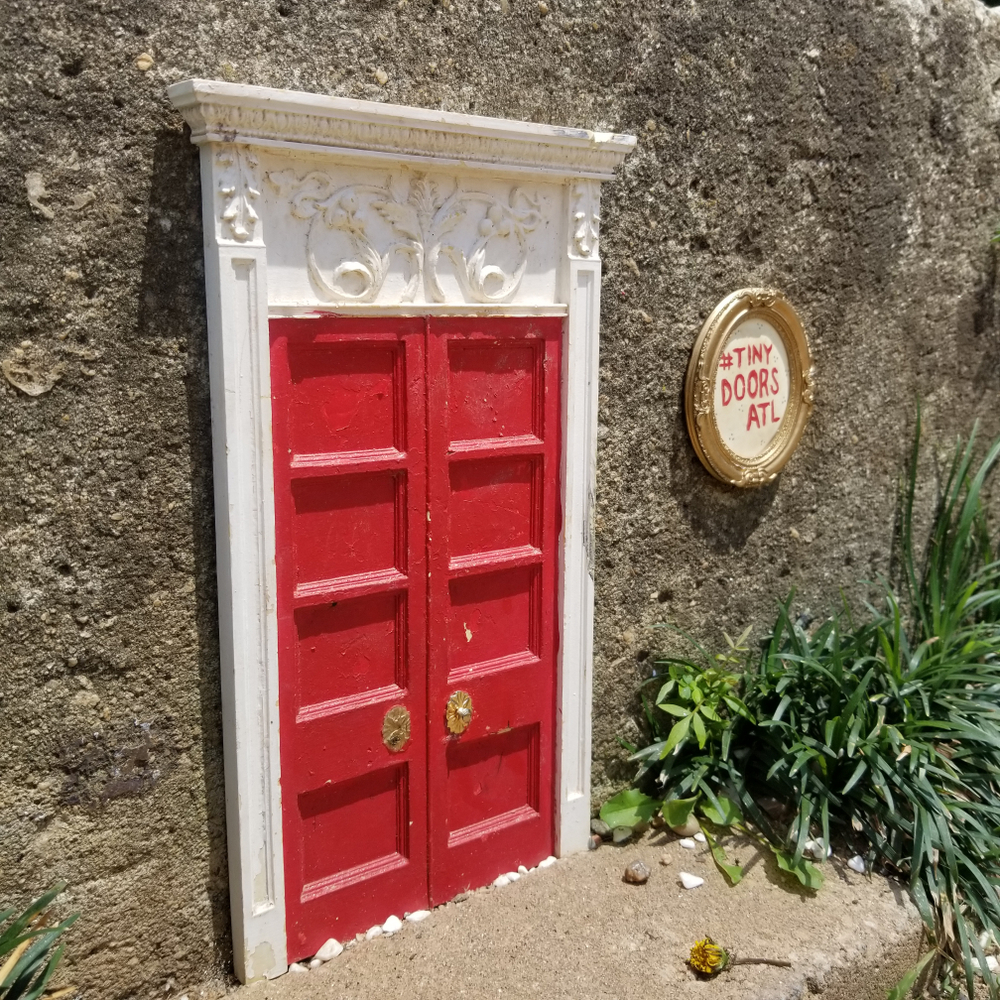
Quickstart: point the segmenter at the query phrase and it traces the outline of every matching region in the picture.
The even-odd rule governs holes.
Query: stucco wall
[[[62,875],[84,915],[72,936],[69,973],[96,998],[152,997],[226,975],[230,951],[219,708],[208,399],[197,154],[164,93],[169,82],[199,76],[639,134],[639,147],[605,191],[595,679],[595,796],[606,794],[629,775],[614,736],[630,732],[634,688],[656,638],[647,626],[667,618],[711,642],[750,623],[763,630],[775,597],[797,586],[803,604],[820,609],[840,586],[887,568],[895,486],[918,392],[935,440],[968,427],[975,415],[997,430],[998,336],[995,257],[987,240],[1000,215],[996,83],[1000,75],[1000,19],[973,0],[768,0],[605,0],[485,0],[366,2],[303,0],[2,3],[0,9],[0,354],[16,382],[54,387],[33,397],[0,379],[0,898],[21,898]],[[782,286],[807,320],[819,377],[815,412],[799,451],[777,483],[750,493],[722,487],[701,469],[687,441],[680,394],[690,347],[704,317],[724,293],[754,282]]]

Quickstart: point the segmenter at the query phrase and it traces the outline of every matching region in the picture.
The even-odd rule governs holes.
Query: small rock
[[[297,962],[294,962],[289,965],[288,971],[291,973],[307,973],[309,970],[307,966]]]
[[[643,862],[636,860],[627,865],[624,871],[623,880],[628,883],[640,885],[645,884],[650,875],[650,870]]]
[[[337,957],[343,952],[344,948],[342,944],[335,938],[329,938],[321,947],[317,952],[315,957],[319,959],[323,962],[327,962]]]
[[[672,832],[683,837],[690,837],[699,832],[700,828],[698,821],[693,815],[684,824],[677,826],[671,827]]]
[[[0,363],[0,369],[8,381],[27,395],[36,396],[49,392],[65,372],[65,362],[57,362],[47,351],[29,342],[23,342],[21,347],[13,349]]]
[[[698,887],[704,884],[704,879],[698,876],[683,871],[679,873],[679,878],[684,888],[690,890]]]
[[[986,956],[986,965],[990,972],[996,973],[1000,967],[1000,961],[994,956]]]
[[[659,863],[664,866],[669,866],[672,862],[672,857],[668,854],[664,853],[659,859]]]
[[[378,68],[374,75],[377,82],[380,86],[385,86],[388,81],[388,75],[382,68]]]
[[[398,931],[402,928],[403,924],[399,917],[395,915],[391,915],[382,925],[383,934],[390,935]]]
[[[520,879],[520,874],[512,871],[512,872],[505,873],[505,877],[507,878],[509,882],[515,882]]]
[[[52,209],[42,204],[41,200],[51,197],[46,189],[42,174],[36,171],[25,173],[25,184],[29,203],[46,219],[51,220],[55,218],[55,214]]]
[[[707,839],[704,833],[700,831],[693,835],[693,839],[698,843],[703,844],[707,843]]]
[[[692,850],[696,850],[696,841],[691,838],[683,838],[678,842],[679,846],[685,849]]]
[[[612,837],[613,843],[620,845],[627,843],[632,839],[633,832],[632,828],[623,826],[613,828]]]
[[[604,841],[598,834],[591,834],[588,840],[588,850],[592,851],[596,850],[602,846]]]
[[[523,865],[518,865],[518,873],[522,875],[526,875],[529,873],[527,868]]]
[[[313,970],[324,964],[322,960],[317,957],[311,958],[308,963],[308,969]]]
[[[373,925],[365,934],[365,940],[369,941],[379,936],[382,936],[384,932],[381,925]]]
[[[540,14],[544,16],[549,13],[549,8],[547,3],[543,0],[539,0],[538,5],[538,9]]]
[[[510,882],[506,875],[500,875],[492,882],[493,886],[498,887],[504,887],[509,886]]]
[[[866,867],[864,859],[860,855],[856,855],[847,861],[847,865],[854,871],[862,874],[866,872]]]
[[[145,72],[149,71],[153,66],[155,61],[152,55],[147,52],[143,52],[136,58],[135,63],[136,66],[140,71]]]
[[[553,856],[549,856],[540,862],[537,867],[542,868],[547,868],[556,863],[557,858]]]
[[[609,825],[599,818],[593,818],[590,825],[591,833],[599,836],[604,839],[610,838],[611,834],[611,829]]]
[[[424,920],[430,915],[430,911],[426,910],[419,910],[406,915],[406,920],[410,922],[420,922]]]

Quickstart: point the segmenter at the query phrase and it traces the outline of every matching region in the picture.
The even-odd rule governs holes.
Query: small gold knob
[[[449,731],[454,734],[462,734],[471,722],[473,708],[470,696],[465,691],[456,691],[450,696],[446,709],[446,721]]]
[[[389,709],[384,718],[382,730],[382,736],[385,746],[392,752],[400,752],[409,740],[411,732],[411,725],[410,714],[404,706],[398,705]]]

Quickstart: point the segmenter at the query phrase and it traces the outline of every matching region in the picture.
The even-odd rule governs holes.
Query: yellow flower
[[[705,939],[697,941],[691,949],[689,963],[693,969],[703,974],[710,975],[722,971],[728,962],[728,956],[724,949],[713,942],[711,938],[707,937]]]

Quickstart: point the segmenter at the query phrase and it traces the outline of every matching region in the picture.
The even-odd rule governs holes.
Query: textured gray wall
[[[0,1],[0,356],[14,380],[53,388],[31,397],[0,377],[0,898],[21,898],[63,875],[83,916],[72,936],[70,974],[95,998],[149,997],[228,975],[229,936],[215,605],[209,422],[197,156],[164,93],[171,81],[200,76],[639,134],[639,147],[605,193],[595,695],[595,797],[627,779],[615,735],[633,731],[633,691],[659,635],[647,626],[667,618],[716,643],[722,629],[765,628],[775,598],[794,586],[815,610],[851,582],[887,568],[895,485],[918,392],[938,442],[982,416],[997,429],[998,337],[995,259],[987,240],[1000,212],[996,82],[1000,77],[1000,18],[972,0],[661,0],[546,0],[461,0],[346,3],[334,0],[97,0],[62,3]],[[701,469],[687,441],[680,395],[690,347],[705,315],[726,292],[754,282],[782,286],[806,318],[819,372],[816,409],[798,454],[776,484],[750,493],[719,486]],[[156,61],[144,71],[134,61],[145,51]]]

